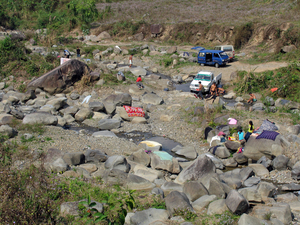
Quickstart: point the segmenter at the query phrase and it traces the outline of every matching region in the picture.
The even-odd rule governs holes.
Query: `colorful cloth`
[[[237,153],[242,153],[244,150],[244,148],[240,147],[237,151]]]
[[[145,115],[145,113],[142,108],[138,107],[125,106],[125,105],[123,106],[129,117],[144,117]]]
[[[275,141],[276,137],[280,134],[274,131],[272,131],[264,130],[261,134],[256,137],[256,139],[269,139]]]

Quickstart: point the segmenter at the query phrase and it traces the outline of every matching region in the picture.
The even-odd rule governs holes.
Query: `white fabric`
[[[86,96],[81,104],[88,103],[91,97],[91,95],[87,95],[89,96]]]
[[[216,135],[217,136],[212,137],[212,138],[210,142],[210,147],[211,145],[212,141],[217,140],[221,141],[219,140],[221,140],[220,137]]]
[[[129,60],[129,64],[132,64],[132,60]]]

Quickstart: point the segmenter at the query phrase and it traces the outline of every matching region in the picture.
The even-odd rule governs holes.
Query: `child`
[[[238,134],[239,140],[241,143],[244,139],[244,133],[242,129],[239,129]]]
[[[252,104],[252,103],[257,101],[256,98],[256,96],[252,93],[251,92],[249,93],[250,97],[248,101],[247,100],[248,104]]]

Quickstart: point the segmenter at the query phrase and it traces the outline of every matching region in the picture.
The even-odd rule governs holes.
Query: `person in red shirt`
[[[139,75],[136,81],[136,83],[140,90],[144,88],[143,83],[142,85],[142,80],[141,75]]]

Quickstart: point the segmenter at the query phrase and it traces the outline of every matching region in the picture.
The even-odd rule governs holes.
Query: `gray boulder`
[[[87,108],[83,108],[79,110],[75,115],[75,120],[81,122],[90,117],[92,117],[93,113],[91,110],[92,109]]]
[[[140,190],[151,189],[155,187],[155,184],[151,183],[150,181],[139,176],[133,174],[129,174],[126,181],[126,185],[128,189],[135,190]]]
[[[286,146],[286,144],[284,138],[280,134],[276,137],[275,141],[267,139],[257,139],[254,137],[250,136],[244,148],[244,155],[249,158],[255,160],[259,160],[262,156],[266,156],[268,158],[277,157],[275,156],[282,155],[283,151]]]
[[[282,191],[299,191],[300,189],[300,184],[290,183],[288,184],[284,184],[282,187]]]
[[[95,132],[91,135],[94,137],[107,137],[118,138],[113,132],[109,131],[97,131],[99,132]]]
[[[68,215],[75,216],[79,216],[79,213],[78,202],[65,202],[60,205],[60,215],[63,217],[70,216]]]
[[[230,157],[230,153],[226,147],[222,146],[213,146],[215,147],[211,147],[209,150],[209,152],[213,154],[222,159],[226,159],[226,158]]]
[[[164,198],[164,191],[161,189],[156,187],[152,189],[151,194],[158,196],[161,196],[161,198]]]
[[[122,171],[128,173],[130,169],[130,165],[127,162],[126,158],[123,156],[117,155],[113,155],[115,156],[111,156],[106,160],[105,164],[105,168],[110,170],[115,169],[121,170]]]
[[[34,124],[38,123],[46,125],[57,125],[58,121],[57,117],[52,115],[48,113],[42,112],[38,112],[36,113],[32,113],[25,116],[23,120],[23,124]]]
[[[297,50],[297,47],[294,45],[290,45],[286,46],[283,46],[281,49],[282,52],[287,53]]]
[[[183,186],[180,184],[175,183],[171,181],[169,182],[164,182],[162,186],[161,187],[162,190],[167,191],[177,191],[182,192],[183,190]]]
[[[244,181],[243,185],[246,187],[250,187],[258,184],[261,180],[259,177],[252,177],[248,178],[248,179]]]
[[[260,203],[262,202],[262,198],[260,193],[256,190],[256,187],[249,187],[247,188],[243,188],[238,190],[239,193],[244,196],[245,200],[246,198],[248,202],[255,203]]]
[[[249,204],[247,200],[239,193],[235,190],[231,190],[233,191],[230,191],[225,201],[225,203],[232,213],[239,215],[240,215],[246,212],[249,208]]]
[[[70,106],[62,110],[59,111],[61,112],[65,115],[70,115],[75,116],[75,115],[79,110],[79,108],[75,106]]]
[[[98,123],[98,128],[101,130],[105,130],[118,129],[121,125],[121,124],[120,120],[112,119],[101,119]]]
[[[76,100],[80,98],[80,96],[77,92],[73,92],[70,94],[70,98],[73,100]]]
[[[210,158],[204,155],[200,155],[190,166],[187,167],[183,170],[181,172],[176,179],[175,182],[182,184],[186,182],[187,180],[192,181],[200,179],[203,176],[208,174],[215,173],[216,168],[214,164]]]
[[[130,224],[135,225],[144,225],[155,224],[160,223],[168,219],[169,215],[167,210],[161,209],[149,208],[149,209],[138,212],[135,213],[130,219]]]
[[[187,210],[194,211],[191,204],[190,204],[189,200],[185,194],[181,192],[176,191],[172,191],[169,195],[166,196],[165,201],[167,209],[171,216],[175,211],[176,210]]]
[[[238,225],[261,225],[261,223],[259,219],[255,217],[249,215],[245,213],[240,217],[240,218],[238,222]]]
[[[50,105],[52,105],[55,110],[59,110],[61,108],[65,105],[66,105],[67,99],[66,97],[62,97],[58,98],[55,98],[51,100],[50,100],[45,104]]]
[[[264,167],[269,168],[271,165],[272,167],[272,161],[268,158],[266,156],[262,156],[257,162],[258,164],[262,164]]]
[[[244,164],[248,162],[248,158],[243,154],[243,152],[241,153],[234,153],[233,155],[233,159],[239,164]]]
[[[121,106],[126,105],[131,106],[132,102],[132,97],[128,94],[120,94],[116,95],[111,95],[106,98],[103,102],[105,109],[108,114],[112,114],[115,110],[117,105],[118,106]]]
[[[10,113],[16,118],[19,119],[23,119],[25,117],[24,113],[21,112],[21,111],[14,109],[12,109]]]
[[[226,148],[233,151],[237,151],[238,148],[241,147],[241,144],[237,142],[231,141],[226,141],[225,144]]]
[[[222,161],[210,153],[206,153],[202,155],[205,155],[210,158],[215,165],[216,169],[218,169],[222,170],[226,167],[225,166]]]
[[[4,135],[2,136],[7,136],[9,138],[15,137],[18,133],[17,130],[14,129],[7,125],[1,125],[0,128],[0,134]]]
[[[141,99],[142,102],[146,104],[159,105],[163,103],[163,99],[159,96],[153,93],[150,93],[143,95]]]
[[[195,201],[196,200],[202,196],[204,195],[208,195],[209,194],[207,189],[206,189],[204,185],[199,182],[196,181],[193,181],[185,183],[183,187],[183,191],[187,196],[191,202]]]
[[[295,164],[292,168],[292,170],[291,175],[293,179],[299,180],[300,178],[300,161],[296,162]]]
[[[192,205],[194,209],[196,212],[200,212],[208,205],[209,205],[210,202],[217,200],[217,196],[213,195],[205,195],[201,197],[192,203]]]
[[[68,170],[69,168],[68,164],[61,158],[56,159],[52,164],[51,162],[50,167],[51,171],[55,172],[56,173],[64,172]]]
[[[288,161],[289,163],[289,158],[283,155],[281,155],[277,156],[272,162],[272,165],[274,169],[281,170],[285,170],[287,169]]]
[[[133,75],[137,77],[141,75],[142,76],[146,76],[147,72],[145,69],[139,66],[138,67],[132,68],[131,67],[130,71]]]
[[[108,156],[104,153],[99,150],[87,150],[85,154],[85,160],[87,163],[90,162],[98,163],[101,162],[105,162],[107,160]]]
[[[197,154],[194,147],[190,146],[183,147],[179,145],[177,146],[176,147],[172,149],[172,152],[176,153],[178,155],[183,156],[188,159],[195,159],[197,156]]]
[[[63,160],[69,165],[77,165],[85,163],[85,155],[82,153],[78,152],[76,153],[67,153],[63,156]]]
[[[141,149],[133,153],[132,154],[129,158],[129,160],[130,160],[143,165],[146,166],[148,166],[150,163],[150,156],[146,153],[144,149]]]
[[[97,112],[104,111],[104,105],[103,103],[94,101],[95,102],[89,102],[89,107],[93,112]]]
[[[155,151],[150,154],[151,160],[151,168],[154,169],[159,169],[169,171],[169,172],[178,174],[180,171],[180,167],[178,162],[176,158],[172,157],[171,155],[166,152],[160,151]]]
[[[265,199],[269,197],[274,197],[274,196],[276,192],[277,188],[274,184],[266,182],[260,182],[257,188],[258,193],[262,196],[263,199]]]
[[[214,201],[209,204],[207,212],[208,215],[221,214],[222,214],[227,211],[229,210],[226,204],[225,203],[225,199],[221,199]]]

